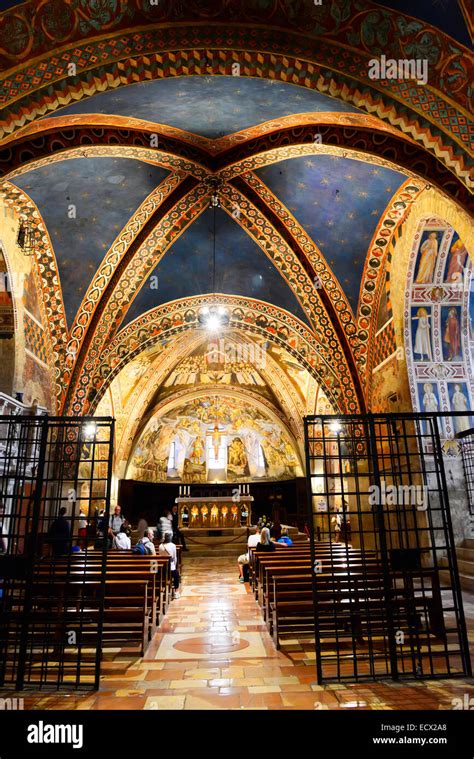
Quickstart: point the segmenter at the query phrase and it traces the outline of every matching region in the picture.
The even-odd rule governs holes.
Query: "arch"
[[[160,153],[170,156],[169,161],[180,159],[189,162],[192,173],[196,173],[196,165],[213,173],[219,172],[227,180],[245,169],[254,169],[276,161],[319,150],[346,153],[350,150],[350,157],[372,161],[391,168],[398,168],[412,176],[419,176],[426,182],[434,184],[467,208],[470,203],[470,193],[465,184],[435,157],[410,139],[378,126],[354,123],[350,126],[340,122],[339,114],[335,114],[336,123],[323,124],[317,119],[302,120],[294,125],[265,130],[265,125],[260,125],[260,133],[252,139],[231,145],[215,155],[185,139],[179,139],[172,133],[159,137]],[[65,130],[52,125],[32,140],[28,132],[11,140],[0,150],[0,175],[10,176],[15,172],[62,158],[70,151],[92,146],[97,150],[112,147],[132,148],[142,150],[144,155],[150,156],[150,136],[156,132],[156,127],[152,124],[146,128],[134,126],[127,127],[78,125],[72,124]],[[315,144],[315,131],[321,138],[322,145]],[[463,172],[463,180],[468,182],[468,174]]]
[[[35,77],[22,62],[34,53],[29,49],[10,55],[16,73],[8,82],[5,98],[8,108],[6,133],[67,103],[106,89],[134,82],[182,74],[233,75],[232,66],[239,63],[241,76],[258,76],[300,84],[342,99],[379,116],[422,142],[443,161],[463,162],[463,120],[469,117],[469,78],[465,63],[470,53],[438,30],[424,23],[410,21],[423,30],[436,58],[427,88],[412,82],[409,90],[399,82],[387,82],[383,88],[368,77],[370,52],[364,36],[383,19],[388,31],[383,53],[396,59],[404,57],[401,28],[407,26],[409,19],[400,13],[368,4],[367,9],[352,14],[355,21],[348,27],[340,29],[341,21],[311,5],[293,17],[284,5],[278,4],[280,18],[267,8],[258,9],[254,3],[241,2],[237,26],[230,2],[221,4],[216,16],[202,27],[194,22],[201,16],[182,6],[169,19],[154,7],[160,22],[135,7],[137,28],[122,29],[120,22],[107,24],[100,42],[95,39],[97,20],[92,25],[82,22],[85,33],[79,32],[77,19],[54,66],[48,65],[51,55],[44,48],[36,58]],[[20,9],[36,19],[35,9],[27,4]],[[248,23],[254,24],[257,17],[262,25],[250,35]],[[140,55],[130,57],[130,52],[140,40]],[[430,91],[430,107],[424,111],[426,88]],[[448,107],[452,116],[447,125],[443,115]],[[277,26],[268,26],[271,17]],[[41,91],[48,86],[47,98]],[[76,73],[71,77],[71,62]],[[22,20],[29,29],[31,21]]]
[[[357,407],[357,396],[350,373],[344,363],[335,367],[332,363],[331,345],[322,345],[301,321],[290,314],[270,304],[252,299],[226,295],[217,295],[216,299],[231,311],[229,328],[263,336],[281,346],[294,356],[325,389],[335,406],[348,409]],[[97,405],[106,387],[126,363],[146,347],[163,341],[188,330],[198,328],[198,311],[205,305],[215,302],[211,296],[196,296],[192,298],[178,300],[150,311],[121,330],[102,353],[100,364],[91,376],[83,376],[80,383],[82,392],[78,392],[74,402],[73,412],[78,413],[80,408],[88,409]],[[86,387],[92,387],[92,395],[87,396]]]
[[[182,360],[211,338],[199,330],[191,330],[190,332],[182,333],[162,349],[153,359],[138,380],[126,402],[126,407],[121,409],[122,417],[116,421],[116,458],[119,462],[124,459],[130,440],[135,438],[137,426],[141,423],[143,411],[149,407],[157,388]],[[302,441],[304,436],[303,423],[302,419],[306,412],[306,406],[297,393],[288,377],[277,370],[277,363],[268,350],[265,354],[265,367],[258,366],[258,372],[267,383],[282,409],[296,439]],[[249,334],[228,330],[224,340],[248,347]],[[103,415],[102,403],[107,396],[105,390],[97,404],[92,404],[94,414],[99,416]],[[120,370],[108,386],[107,390],[112,390],[121,376]],[[314,382],[314,394],[318,386]],[[140,360],[141,353],[134,360]]]

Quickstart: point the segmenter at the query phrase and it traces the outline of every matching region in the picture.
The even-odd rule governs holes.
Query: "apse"
[[[170,408],[150,419],[137,442],[128,465],[126,478],[148,482],[178,481],[184,483],[231,482],[245,482],[259,480],[284,480],[301,476],[302,468],[294,441],[282,421],[255,401],[252,406],[234,394],[199,395],[185,403],[172,404]],[[191,364],[187,371],[194,371]]]

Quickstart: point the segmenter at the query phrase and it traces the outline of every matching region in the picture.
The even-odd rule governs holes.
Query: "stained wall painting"
[[[0,213],[4,221],[1,228],[0,261],[0,314],[2,322],[0,329],[0,391],[13,396],[19,393],[27,405],[36,403],[50,411],[54,411],[52,388],[54,380],[47,330],[41,313],[40,296],[32,256],[28,256],[18,247],[17,237],[20,220],[17,209],[0,198]]]
[[[0,389],[10,395],[13,381],[15,358],[14,327],[14,316],[13,299],[10,280],[6,263],[3,253],[0,248]]]
[[[405,306],[405,337],[407,364],[413,408],[424,412],[471,411],[474,391],[472,321],[474,310],[472,264],[465,245],[455,230],[441,219],[435,217],[422,220],[419,225],[410,256]],[[459,419],[442,418],[440,423],[443,436],[448,440],[473,425],[474,417],[468,413]],[[460,450],[455,444],[443,447],[451,455],[456,455]]]
[[[234,395],[221,397],[203,396],[171,405],[170,409],[153,417],[146,426],[135,445],[126,473],[126,478],[150,482],[177,481],[186,482],[272,480],[287,479],[302,475],[302,469],[295,443],[284,425],[274,415],[260,407]]]

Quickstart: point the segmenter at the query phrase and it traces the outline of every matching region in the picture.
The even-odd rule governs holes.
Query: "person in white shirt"
[[[165,508],[163,515],[161,516],[159,524],[160,524],[161,538],[163,540],[166,533],[169,532],[173,533],[173,528],[172,513],[169,508]]]
[[[146,554],[155,555],[156,553],[156,549],[153,540],[154,536],[154,532],[152,528],[147,528],[144,537],[137,541],[144,545],[145,551]]]
[[[131,542],[130,538],[127,534],[127,529],[125,525],[122,526],[119,533],[113,537],[113,548],[120,550],[129,550],[131,547]]]
[[[79,545],[81,550],[84,551],[87,546],[87,532],[88,522],[85,514],[81,508],[79,513],[78,524]]]
[[[244,577],[243,570],[244,566],[249,564],[249,551],[248,553],[243,554],[238,557],[239,578],[239,582],[244,583]],[[260,538],[260,529],[258,525],[257,525],[255,533],[250,535],[247,542],[248,548],[255,548],[259,542]]]
[[[164,535],[163,543],[160,544],[159,549],[159,553],[163,555],[169,554],[170,560],[170,567],[173,580],[173,585],[174,589],[173,598],[176,599],[180,596],[179,592],[180,580],[179,571],[177,567],[177,552],[176,545],[172,542],[173,535],[171,531],[167,531]]]

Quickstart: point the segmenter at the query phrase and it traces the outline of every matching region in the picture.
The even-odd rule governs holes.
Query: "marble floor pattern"
[[[87,694],[23,694],[26,709],[118,709],[122,710],[203,709],[263,709],[267,710],[362,709],[388,710],[407,709],[452,709],[456,698],[465,703],[474,703],[474,680],[444,680],[403,683],[388,682],[318,686],[316,680],[314,647],[311,643],[295,640],[285,647],[284,652],[276,650],[268,633],[259,608],[248,586],[237,583],[235,561],[228,558],[185,558],[181,598],[173,601],[144,658],[137,659],[123,651],[113,659],[104,663],[100,691]],[[472,653],[474,649],[474,596],[465,595],[465,610]]]

